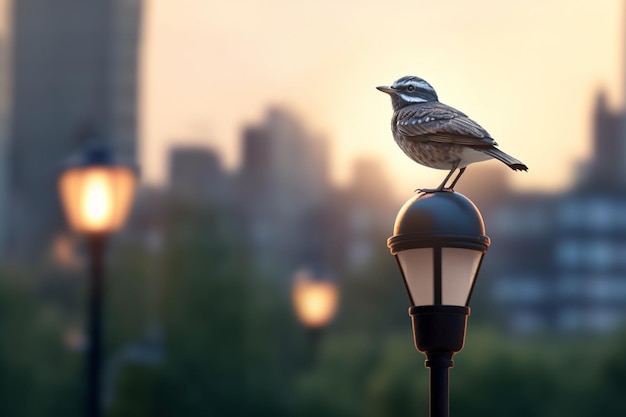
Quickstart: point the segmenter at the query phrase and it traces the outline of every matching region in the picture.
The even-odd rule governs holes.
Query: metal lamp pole
[[[102,314],[104,285],[103,262],[106,237],[104,234],[93,234],[88,237],[88,241],[90,260],[89,315],[89,341],[87,353],[87,396],[86,405],[88,417],[100,417],[100,409],[102,342]]]
[[[469,307],[434,305],[426,306],[410,307],[409,312],[412,319],[415,345],[418,350],[426,355],[425,366],[430,369],[430,417],[449,417],[449,369],[453,367],[453,355],[462,349],[464,342],[467,318],[469,314]]]

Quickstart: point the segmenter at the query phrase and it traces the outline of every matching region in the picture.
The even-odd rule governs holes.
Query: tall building
[[[272,108],[267,113],[264,121],[260,124],[246,127],[243,134],[242,161],[240,176],[240,197],[251,246],[258,259],[259,268],[269,270],[281,265],[284,269],[297,268],[319,261],[321,257],[318,243],[321,238],[319,213],[326,198],[330,186],[328,180],[328,154],[325,141],[307,131],[297,118],[284,109]]]
[[[626,185],[626,113],[609,108],[604,92],[599,92],[594,104],[593,115],[593,152],[591,158],[582,165],[578,181],[570,191],[553,195],[519,194],[505,201],[490,214],[493,226],[489,232],[494,243],[490,249],[488,264],[493,277],[491,291],[495,305],[501,309],[499,317],[505,327],[512,332],[548,331],[565,332],[614,331],[626,323],[626,199],[624,195]]]
[[[177,146],[169,151],[169,191],[172,196],[180,200],[191,203],[208,205],[216,207],[224,207],[232,204],[232,185],[229,177],[222,167],[219,157],[214,151],[198,146]]]
[[[324,140],[309,133],[295,116],[281,108],[270,108],[262,124],[245,128],[243,136],[242,177],[245,186],[252,192],[273,193],[275,198],[284,199],[291,204],[297,204],[304,207],[321,200],[328,189],[328,150]]]
[[[490,215],[492,226],[488,233],[494,242],[488,253],[491,293],[500,312],[499,319],[506,329],[514,333],[539,331],[548,332],[613,331],[624,325],[626,314],[626,223],[626,199],[622,193],[605,190],[575,189],[561,195],[519,195],[505,203]]]
[[[486,215],[492,226],[488,231],[493,243],[485,263],[488,268],[493,306],[500,310],[499,318],[507,330],[514,332],[540,331],[553,332],[611,332],[626,325],[626,201],[626,109],[614,109],[610,107],[605,93],[599,90],[592,108],[592,156],[580,166],[575,186],[565,192],[548,195],[526,193],[516,195],[502,202]]]
[[[605,92],[601,91],[597,94],[593,115],[593,157],[586,163],[582,165],[579,179],[580,185],[596,188],[603,187],[613,188],[622,187],[626,188],[626,136],[624,111],[610,108]]]
[[[116,151],[130,158],[136,158],[138,52],[140,44],[142,0],[61,0],[52,2],[45,0],[12,0],[10,14],[11,26],[9,56],[11,90],[8,101],[8,132],[7,136],[9,221],[7,246],[8,254],[27,258],[38,256],[48,249],[52,236],[64,228],[56,186],[56,175],[63,160],[80,146],[85,132],[94,132],[112,144]]]
[[[5,252],[6,235],[7,213],[8,198],[7,189],[7,168],[8,164],[7,153],[7,149],[9,129],[9,108],[10,86],[10,38],[11,34],[10,30],[11,26],[9,0],[0,0],[0,254]]]
[[[339,234],[332,233],[330,241],[345,240],[345,259],[349,268],[358,269],[366,266],[380,247],[381,239],[391,233],[394,219],[402,202],[396,200],[392,194],[389,180],[379,158],[363,158],[355,159],[352,180],[346,191],[346,200],[344,204],[346,211],[345,219],[339,219],[345,223],[344,228]],[[336,225],[330,231],[338,230],[340,226]]]

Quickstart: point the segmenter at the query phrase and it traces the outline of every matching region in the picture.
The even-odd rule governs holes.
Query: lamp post
[[[307,269],[302,269],[295,274],[292,290],[292,298],[296,314],[300,321],[305,325],[308,330],[311,353],[311,358],[315,358],[321,330],[333,319],[337,309],[339,298],[339,292],[337,287],[333,282],[326,280],[314,280],[312,275]]]
[[[61,200],[70,226],[86,238],[90,256],[90,283],[88,313],[89,327],[88,332],[86,409],[87,417],[100,417],[101,353],[103,284],[103,259],[106,240],[109,235],[123,226],[130,208],[134,194],[137,174],[136,166],[122,162],[115,158],[111,150],[103,145],[88,145],[78,156],[67,163],[60,175],[58,183]]]
[[[426,355],[425,367],[430,368],[430,417],[449,417],[449,370],[453,365],[452,356],[463,348],[467,320],[470,310],[468,305],[483,258],[490,243],[485,231],[481,214],[470,200],[458,193],[447,191],[438,191],[419,194],[408,200],[398,213],[394,227],[394,235],[388,239],[388,247],[397,260],[411,304],[409,311],[412,321],[415,345],[418,350]]]

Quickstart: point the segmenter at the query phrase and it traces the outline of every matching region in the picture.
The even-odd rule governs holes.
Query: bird
[[[528,166],[497,148],[497,143],[485,129],[462,112],[439,101],[436,91],[428,82],[418,76],[405,76],[395,81],[391,86],[378,86],[377,89],[391,96],[393,112],[391,127],[395,141],[408,157],[418,163],[431,168],[450,170],[441,184],[435,189],[417,189],[422,192],[445,191],[454,191],[454,187],[470,164],[495,158],[515,170],[528,171]],[[446,187],[448,181],[458,168],[459,172],[450,185]]]

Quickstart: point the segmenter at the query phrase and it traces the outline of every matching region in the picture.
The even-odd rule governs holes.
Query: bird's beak
[[[395,90],[393,87],[387,86],[379,86],[375,88],[379,89],[378,90],[388,94],[391,94],[395,92]]]

